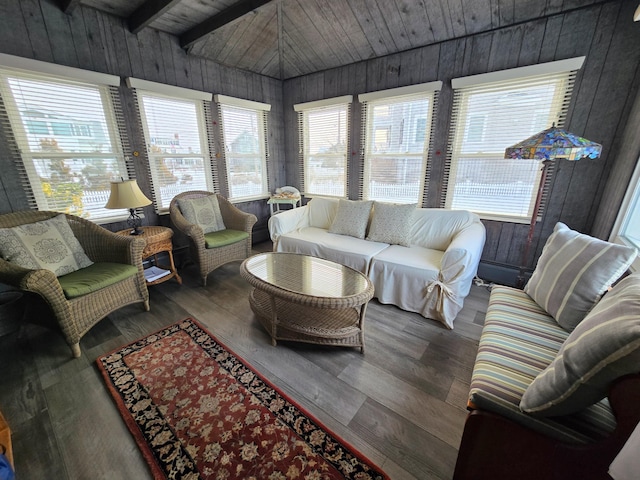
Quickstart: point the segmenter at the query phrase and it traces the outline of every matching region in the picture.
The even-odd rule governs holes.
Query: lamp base
[[[128,226],[131,228],[130,235],[140,235],[144,233],[143,229],[141,227],[141,218],[137,214],[133,208],[130,209],[130,215],[127,221]]]

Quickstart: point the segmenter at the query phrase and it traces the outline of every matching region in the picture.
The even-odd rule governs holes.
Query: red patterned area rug
[[[247,363],[227,348],[195,320],[189,318],[97,359],[97,363],[124,419],[149,464],[155,479],[254,479],[258,480],[389,479],[382,471],[327,429],[265,379]]]

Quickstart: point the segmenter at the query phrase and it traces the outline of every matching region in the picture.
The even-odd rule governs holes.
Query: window
[[[222,142],[224,146],[224,156],[229,194],[229,200],[234,201],[241,201],[267,197],[270,191],[268,181],[267,167],[268,151],[266,140],[267,114],[270,109],[270,105],[220,95],[216,95],[215,100],[219,107],[220,122],[222,130]]]
[[[302,175],[301,182],[303,193],[310,196],[315,195],[343,197],[347,197],[347,163],[349,147],[349,136],[350,120],[349,109],[352,99],[351,95],[331,99],[294,105],[294,109],[299,113],[300,168]]]
[[[448,181],[444,202],[447,208],[473,210],[483,218],[507,221],[528,223],[533,213],[541,172],[541,163],[536,160],[518,160],[504,159],[505,149],[555,124],[558,128],[563,125],[571,96],[576,71],[581,67],[585,57],[572,59],[455,79],[451,80],[454,93],[451,133],[447,159]]]
[[[611,241],[621,244],[635,247],[640,253],[640,160],[639,160],[625,196],[611,236]],[[635,272],[640,271],[640,256],[634,263],[631,268]]]
[[[217,191],[217,185],[214,185],[214,171],[209,148],[209,135],[205,126],[213,122],[204,120],[207,116],[211,118],[208,102],[212,99],[212,94],[150,82],[133,78],[127,78],[127,85],[135,89],[141,120],[147,146],[147,151],[155,208],[158,213],[167,213],[171,200],[177,195],[185,191],[198,190]]]
[[[0,126],[11,140],[16,162],[23,171],[23,186],[34,208],[75,214],[101,223],[122,219],[124,213],[103,208],[109,197],[111,181],[129,177],[123,149],[126,140],[120,133],[124,131],[118,94],[119,77],[91,72],[8,55],[0,54],[0,104]],[[78,135],[73,125],[91,126],[90,135]]]
[[[427,177],[427,164],[433,112],[441,82],[433,82],[428,84],[415,85],[359,95],[358,100],[363,103],[363,130],[364,142],[362,194],[365,199],[399,203],[421,203]]]

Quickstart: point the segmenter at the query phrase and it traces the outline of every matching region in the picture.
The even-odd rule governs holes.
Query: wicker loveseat
[[[53,271],[44,268],[28,269],[0,258],[0,282],[41,296],[52,311],[66,341],[71,348],[74,357],[81,357],[79,341],[88,330],[110,313],[126,305],[139,302],[144,304],[145,310],[149,310],[149,297],[144,276],[141,256],[146,242],[142,239],[117,235],[85,219],[72,215],[65,215],[68,224],[92,265],[58,277]],[[36,211],[21,211],[0,215],[0,228],[7,229],[52,219],[59,216],[60,212]]]
[[[251,255],[253,226],[258,221],[255,215],[244,212],[236,207],[221,195],[206,191],[190,191],[179,194],[173,198],[170,204],[170,217],[174,226],[189,238],[192,256],[199,267],[202,281],[206,287],[207,276],[217,268],[229,262],[246,259]],[[225,226],[216,232],[205,233],[201,225],[187,220],[180,208],[180,201],[187,200],[201,199],[210,196],[215,196]]]

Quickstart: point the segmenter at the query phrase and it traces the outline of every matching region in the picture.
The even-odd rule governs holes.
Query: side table
[[[298,207],[301,203],[301,197],[281,197],[273,196],[269,198],[268,203],[270,207],[271,216],[280,212],[280,204],[289,204],[294,208]]]
[[[160,226],[144,226],[142,234],[137,236],[147,242],[142,254],[142,259],[148,258],[153,256],[155,265],[159,267],[168,270],[170,273],[151,281],[147,280],[147,285],[155,285],[166,281],[174,277],[180,285],[183,282],[175,267],[172,252],[172,237],[174,232],[171,228]],[[158,264],[157,255],[162,252],[167,252],[169,259],[169,266],[163,268]],[[130,236],[131,229],[128,229],[115,232],[120,235]]]

